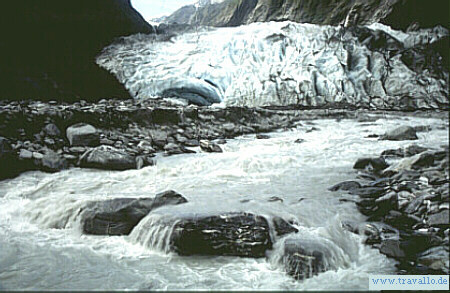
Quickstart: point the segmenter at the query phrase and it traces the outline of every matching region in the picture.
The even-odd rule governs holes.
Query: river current
[[[139,170],[113,172],[73,168],[57,173],[27,172],[16,178],[0,182],[0,289],[252,289],[311,289],[315,290],[338,289],[368,289],[368,275],[373,274],[395,273],[395,263],[374,249],[363,244],[363,237],[346,231],[340,226],[342,221],[364,221],[351,197],[329,192],[327,188],[339,182],[355,178],[353,164],[358,157],[379,155],[383,150],[411,145],[411,141],[382,141],[365,137],[372,133],[381,134],[400,125],[431,125],[432,131],[418,133],[419,139],[413,143],[430,147],[448,144],[448,124],[443,120],[428,118],[385,116],[374,122],[359,123],[353,120],[320,120],[305,122],[291,130],[270,133],[270,139],[255,139],[254,135],[241,136],[222,145],[225,152],[188,154],[157,158],[157,165]],[[163,218],[180,213],[214,213],[232,211],[248,211],[267,216],[276,215],[295,222],[300,230],[297,237],[315,238],[326,244],[332,252],[331,270],[303,281],[296,281],[285,273],[278,261],[280,255],[278,242],[266,258],[257,259],[233,257],[182,257],[165,251],[160,238],[167,236],[164,227],[155,227],[158,217]],[[162,207],[142,220],[129,236],[113,237],[82,235],[76,215],[82,203],[89,200],[122,197],[150,196],[170,188],[184,195],[190,202],[182,205]],[[303,143],[293,143],[298,138],[305,139]],[[350,201],[342,201],[342,195]]]

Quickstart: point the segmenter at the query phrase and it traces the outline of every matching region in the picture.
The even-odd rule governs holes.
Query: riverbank
[[[115,170],[137,169],[154,164],[153,157],[158,153],[169,155],[195,152],[194,148],[200,146],[203,152],[221,152],[220,144],[231,138],[246,134],[254,134],[259,138],[265,138],[264,133],[280,129],[288,129],[303,121],[309,121],[322,118],[353,119],[364,121],[369,113],[381,115],[386,112],[351,111],[347,110],[299,109],[285,107],[259,108],[238,107],[216,108],[190,106],[186,107],[164,100],[103,100],[97,103],[90,103],[83,101],[70,104],[54,102],[47,103],[32,101],[0,103],[0,132],[2,151],[0,158],[10,168],[2,168],[0,178],[11,178],[25,171],[34,170],[53,172],[76,166],[81,167]],[[418,112],[422,115],[440,116],[444,118],[445,113],[427,112]]]
[[[367,289],[369,274],[396,274],[395,260],[364,244],[366,235],[352,233],[343,228],[342,222],[364,223],[368,218],[359,212],[354,201],[349,201],[326,189],[336,183],[351,180],[356,174],[352,167],[357,159],[415,143],[429,149],[448,142],[448,125],[445,119],[420,118],[410,114],[383,114],[366,113],[356,116],[355,112],[345,111],[357,119],[335,118],[300,121],[293,128],[265,133],[257,139],[255,133],[238,136],[220,145],[222,153],[207,153],[196,147],[188,147],[197,153],[164,156],[165,151],[155,153],[156,166],[150,166],[137,170],[111,171],[75,167],[53,173],[34,171],[24,173],[13,179],[0,181],[0,192],[0,244],[7,252],[0,255],[0,263],[4,264],[0,277],[3,288],[55,289],[62,288],[87,289],[91,288],[176,289],[202,288],[207,289],[301,289],[346,290]],[[375,138],[400,126],[409,126],[416,131],[417,141],[394,141]],[[212,244],[214,250],[198,251],[187,250],[200,238],[205,245]],[[171,193],[169,204],[162,206],[157,194],[172,189],[182,196]],[[296,229],[287,234],[280,233],[275,223]],[[310,271],[303,260],[313,261]],[[112,225],[103,225],[101,220],[111,221]],[[218,239],[227,245],[216,246]],[[125,211],[132,217],[121,217]],[[66,264],[61,276],[61,263]],[[335,279],[343,280],[336,285]]]

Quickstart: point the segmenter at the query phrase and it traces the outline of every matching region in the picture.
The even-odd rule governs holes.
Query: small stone
[[[270,137],[270,136],[262,134],[256,134],[256,139],[269,139]]]
[[[83,153],[87,150],[86,149],[85,147],[70,147],[69,150],[69,152],[74,153]]]
[[[36,152],[33,152],[33,154],[32,152],[33,158],[40,160],[44,157],[44,155],[40,153]]]
[[[31,159],[33,157],[33,153],[30,151],[25,149],[21,149],[19,154],[19,158],[24,159]]]

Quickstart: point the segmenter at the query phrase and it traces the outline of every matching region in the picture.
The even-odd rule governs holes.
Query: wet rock
[[[259,139],[270,139],[270,136],[268,135],[260,134],[256,134],[256,138]]]
[[[174,191],[167,191],[156,195],[154,198],[117,198],[101,201],[90,202],[87,206],[83,208],[81,212],[83,233],[87,234],[102,235],[128,235],[139,222],[143,218],[151,211],[159,207],[166,205],[175,205],[188,202],[183,196]]]
[[[377,244],[381,243],[384,239],[399,239],[399,231],[391,226],[381,222],[370,222],[362,225],[358,228],[358,233],[365,235],[367,237],[365,241],[366,244]]]
[[[141,169],[148,166],[153,166],[155,165],[155,161],[149,156],[142,155],[144,156],[137,156],[136,159],[136,169]]]
[[[78,123],[68,127],[66,131],[66,135],[69,142],[71,146],[98,146],[99,142],[99,134],[94,126],[84,123]]]
[[[365,137],[367,138],[378,138],[381,136],[377,134],[370,134]]]
[[[416,130],[412,127],[408,126],[402,126],[395,129],[391,130],[387,132],[382,136],[379,138],[382,140],[391,140],[395,141],[408,140],[417,140],[418,138],[416,134]]]
[[[223,151],[220,146],[212,142],[205,140],[201,140],[200,143],[200,147],[203,151],[213,153],[211,152],[215,152],[219,153],[223,152]]]
[[[279,237],[292,233],[297,233],[298,231],[298,229],[294,227],[289,223],[282,218],[280,217],[273,217],[272,221],[274,226],[275,231],[278,237]]]
[[[275,201],[283,202],[283,199],[277,196],[273,196],[269,198],[268,201],[269,202],[277,202]]]
[[[358,195],[362,198],[377,198],[385,192],[385,189],[380,187],[361,187],[363,188],[353,189],[349,190],[349,193],[352,194]]]
[[[346,181],[339,183],[329,188],[328,190],[333,191],[338,191],[340,190],[347,191],[361,188],[361,184],[359,182],[355,181]]]
[[[227,213],[219,215],[185,215],[178,219],[170,239],[170,245],[171,249],[180,255],[216,255],[231,256],[252,257],[256,258],[260,257],[264,257],[267,250],[272,248],[272,241],[270,237],[270,230],[268,221],[264,217],[248,213]]]
[[[286,239],[284,246],[284,255],[282,259],[283,264],[288,274],[299,280],[311,277],[327,270],[327,261],[331,256],[331,254],[325,245],[317,240],[307,239]]]
[[[175,144],[176,143],[168,143],[164,148],[167,154],[172,155],[176,154],[191,153],[196,153],[196,152],[185,148],[184,146]]]
[[[381,158],[361,158],[357,160],[353,167],[355,169],[365,169],[375,173],[377,173],[383,170],[389,166],[384,159],[384,158],[379,157]]]
[[[299,144],[305,142],[305,140],[300,138],[298,139],[297,139],[293,142]]]
[[[86,152],[80,159],[80,166],[87,168],[92,168],[108,170],[121,170],[136,169],[136,162],[135,157],[130,155],[126,152],[115,148],[110,146],[100,146]]]

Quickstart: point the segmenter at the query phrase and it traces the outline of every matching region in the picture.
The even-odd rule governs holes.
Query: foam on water
[[[431,125],[432,131],[418,133],[419,140],[413,142],[430,148],[448,143],[449,135],[447,122],[436,119],[387,117],[370,123],[358,123],[354,121],[316,120],[313,125],[319,130],[308,132],[310,125],[288,131],[271,133],[268,140],[256,140],[253,135],[240,137],[223,145],[224,152],[215,154],[201,153],[158,158],[157,166],[121,172],[109,172],[76,168],[53,174],[27,172],[14,179],[0,182],[0,283],[3,288],[44,289],[106,289],[119,288],[142,289],[341,289],[367,289],[369,274],[394,272],[394,262],[362,243],[363,237],[346,232],[339,224],[343,221],[363,221],[364,217],[358,213],[354,203],[339,201],[339,193],[330,193],[327,188],[339,182],[354,178],[353,164],[358,157],[376,155],[389,148],[396,148],[411,145],[411,141],[381,141],[363,138],[371,133],[381,134],[400,125]],[[289,277],[282,269],[277,252],[283,240],[278,241],[268,260],[227,257],[180,257],[166,252],[169,235],[178,215],[185,213],[210,214],[236,211],[250,212],[268,217],[279,216],[295,222],[302,234],[321,241],[331,253],[327,266],[331,270],[300,282]],[[110,237],[81,235],[77,222],[80,206],[89,201],[120,197],[153,196],[156,192],[174,189],[189,199],[187,204],[161,207],[138,224],[128,237]],[[299,137],[306,141],[300,144],[293,143]],[[283,201],[270,201],[274,195]]]

